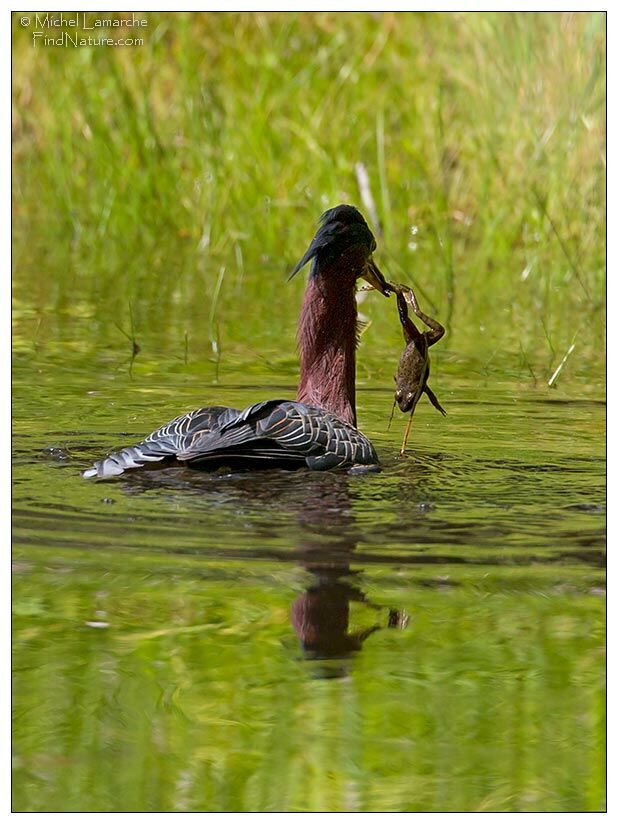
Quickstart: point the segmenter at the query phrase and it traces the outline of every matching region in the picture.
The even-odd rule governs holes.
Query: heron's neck
[[[299,324],[300,377],[297,393],[297,401],[329,411],[356,427],[355,385],[355,353],[357,342],[357,316],[354,281],[348,283],[334,282],[317,273],[310,278],[305,292]]]

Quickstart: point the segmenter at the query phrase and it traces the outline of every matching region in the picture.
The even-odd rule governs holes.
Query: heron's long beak
[[[390,286],[387,282],[374,261],[370,257],[365,272],[362,276],[370,285],[384,295],[388,297],[391,293]]]

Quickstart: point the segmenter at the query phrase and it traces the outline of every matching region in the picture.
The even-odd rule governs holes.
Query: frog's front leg
[[[410,288],[406,294],[406,298],[412,307],[414,312],[430,329],[430,331],[423,333],[428,346],[431,346],[441,339],[445,333],[445,328],[439,322],[422,312],[419,307],[413,290]],[[400,296],[398,293],[398,300]]]
[[[399,292],[397,294],[397,303],[400,321],[402,326],[405,342],[408,344],[413,341],[419,342],[423,339],[423,335],[416,327],[409,317],[406,300],[403,294]]]
[[[439,411],[445,416],[447,415],[446,411],[442,408],[437,398],[433,392],[426,383],[423,390],[434,407]]]

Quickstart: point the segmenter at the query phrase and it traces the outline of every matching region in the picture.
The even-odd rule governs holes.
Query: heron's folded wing
[[[156,430],[135,446],[126,447],[94,463],[93,467],[83,473],[84,478],[98,477],[105,478],[122,474],[125,470],[139,468],[149,463],[162,461],[168,458],[174,458],[194,440],[226,423],[229,419],[239,414],[239,410],[218,406],[201,408],[179,416]]]

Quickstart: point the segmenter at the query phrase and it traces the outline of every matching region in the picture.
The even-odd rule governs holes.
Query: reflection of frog
[[[397,305],[406,343],[406,347],[401,357],[395,379],[397,385],[395,400],[402,412],[410,412],[410,417],[405,433],[400,453],[404,454],[414,412],[417,403],[424,391],[434,407],[444,415],[447,414],[427,384],[429,373],[429,348],[439,340],[445,333],[444,327],[419,309],[414,292],[408,287],[402,287],[397,292]],[[421,334],[408,315],[407,302],[409,302],[415,314],[430,328]]]

